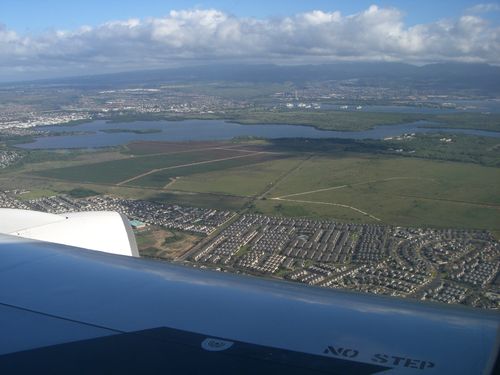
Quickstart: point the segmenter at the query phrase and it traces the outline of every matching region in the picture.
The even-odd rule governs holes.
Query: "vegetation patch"
[[[67,192],[68,195],[75,198],[85,198],[97,195],[101,194],[100,193],[95,191],[94,190],[80,187],[77,187]]]
[[[206,149],[220,147],[230,146],[231,144],[227,142],[206,142],[202,141],[194,142],[181,142],[147,141],[137,141],[128,144],[126,147],[128,152],[136,155],[141,155],[163,153],[186,152]]]
[[[236,211],[241,209],[249,202],[249,198],[235,196],[214,194],[187,193],[181,192],[167,192],[161,193],[149,197],[149,200],[170,204],[175,204],[205,208],[211,208]]]
[[[208,163],[199,164],[167,169],[149,174],[142,177],[126,183],[128,186],[144,186],[149,187],[162,188],[169,183],[171,178],[193,175],[200,173],[205,173],[215,171],[226,171],[227,169],[256,164],[268,160],[280,159],[286,156],[282,155],[262,154],[255,153],[251,154],[243,154],[239,153],[236,158],[225,160],[221,160]]]
[[[58,195],[58,192],[48,189],[36,188],[32,190],[29,190],[18,195],[17,197],[22,200],[29,200]]]
[[[225,158],[241,155],[241,153],[236,151],[213,149],[215,150],[197,151],[165,155],[144,156],[130,157],[123,159],[63,168],[51,169],[47,169],[35,173],[41,176],[54,178],[64,180],[87,182],[115,184],[145,173],[158,169],[196,163],[209,160]]]
[[[279,124],[312,126],[324,130],[349,131],[361,131],[371,129],[378,125],[393,125],[417,121],[427,119],[421,114],[393,113],[345,112],[341,111],[317,111],[289,110],[285,111],[277,110],[272,111],[266,110],[245,110],[243,111],[237,111],[227,112],[226,119],[243,124]]]
[[[336,217],[347,221],[376,222],[373,217],[380,219],[380,223],[414,226],[462,227],[494,229],[499,227],[500,198],[497,192],[500,179],[500,169],[479,166],[470,164],[390,157],[329,157],[324,156],[309,159],[298,169],[280,182],[265,201],[256,201],[256,209],[267,214],[287,215],[302,208],[304,216]]]
[[[196,234],[173,230],[169,230],[159,227],[154,226],[147,229],[136,232],[136,238],[139,250],[141,256],[159,258],[170,260],[174,260],[181,256],[188,251],[201,240],[202,236]]]
[[[242,196],[255,196],[272,187],[275,180],[281,175],[285,173],[300,163],[305,157],[289,157],[291,158],[275,159],[262,162],[210,171],[203,171],[199,173],[186,175],[176,180],[169,188],[176,190],[206,193],[226,194]]]

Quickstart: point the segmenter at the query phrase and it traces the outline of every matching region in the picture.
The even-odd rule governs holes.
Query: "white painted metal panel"
[[[10,209],[0,209],[0,233],[8,234],[26,238],[95,250],[120,255],[139,256],[134,235],[126,217],[116,212],[107,211],[67,213],[59,215],[26,210]]]

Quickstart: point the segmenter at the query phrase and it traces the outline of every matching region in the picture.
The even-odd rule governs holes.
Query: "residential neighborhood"
[[[361,291],[403,297],[410,297],[452,303],[463,303],[482,307],[499,308],[498,303],[491,293],[495,295],[500,291],[498,278],[500,246],[487,231],[422,229],[394,227],[378,225],[337,223],[333,221],[270,217],[259,215],[244,215],[241,219],[230,226],[214,238],[213,242],[192,257],[195,262],[261,275],[276,276],[317,286],[351,289]],[[486,294],[482,290],[491,292]]]
[[[94,196],[78,200],[65,194],[33,199],[20,199],[27,192],[21,191],[0,191],[0,207],[28,209],[54,213],[77,211],[109,210],[123,213],[132,221],[132,225],[139,230],[148,230],[149,225],[205,235],[203,241],[179,258],[179,262],[210,269],[284,279],[322,287],[355,290],[364,292],[448,303],[458,303],[484,308],[500,309],[500,244],[488,231],[478,230],[422,228],[406,228],[381,225],[343,223],[330,220],[317,220],[302,218],[273,217],[254,214],[239,215],[235,212],[126,199],[113,196]]]

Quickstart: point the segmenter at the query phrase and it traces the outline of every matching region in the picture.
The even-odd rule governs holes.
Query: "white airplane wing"
[[[116,212],[107,211],[66,213],[59,215],[35,211],[15,209],[0,208],[0,233],[15,235],[20,237],[56,243],[116,254],[140,257],[133,232],[125,216]]]
[[[0,373],[93,374],[97,373],[250,374],[488,374],[498,370],[500,314],[468,308],[332,290],[291,283],[196,269],[183,266],[90,250],[9,235],[0,235]]]

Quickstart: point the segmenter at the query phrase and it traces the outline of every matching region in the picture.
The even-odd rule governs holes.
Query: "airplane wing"
[[[378,374],[488,374],[498,370],[500,314],[468,308],[429,303],[307,286],[281,281],[211,271],[29,239],[0,234],[0,374],[28,373],[75,374],[171,373],[176,374]]]
[[[120,213],[107,211],[92,212],[72,212],[59,215],[36,211],[17,209],[0,208],[0,233],[9,234],[21,237],[73,246],[116,254],[140,257],[133,232],[126,217]]]

